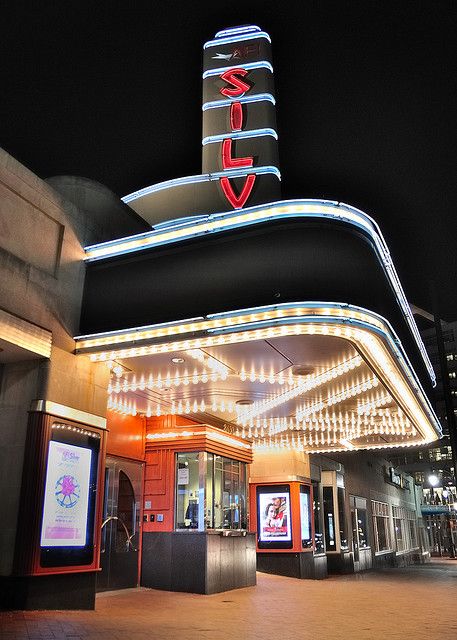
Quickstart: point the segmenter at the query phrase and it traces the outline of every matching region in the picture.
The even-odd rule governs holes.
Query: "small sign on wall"
[[[183,468],[179,468],[178,471],[177,484],[180,485],[188,485],[189,483],[189,470],[188,466]]]

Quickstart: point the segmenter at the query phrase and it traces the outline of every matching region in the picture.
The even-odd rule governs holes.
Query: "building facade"
[[[93,608],[97,590],[137,586],[209,593],[255,584],[255,568],[305,578],[424,558],[414,485],[405,477],[396,479],[359,450],[381,451],[433,442],[442,432],[429,400],[434,374],[381,232],[369,215],[342,203],[311,200],[281,200],[270,37],[256,26],[219,31],[204,47],[202,173],[146,187],[120,200],[99,184],[67,176],[42,181],[6,154],[2,154],[2,255],[0,347],[3,529],[0,578],[3,605],[19,608]]]

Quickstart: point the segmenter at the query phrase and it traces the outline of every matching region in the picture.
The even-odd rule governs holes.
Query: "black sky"
[[[456,150],[457,4],[453,1],[374,1],[366,0],[287,2],[98,2],[41,2],[25,8],[10,1],[1,19],[2,88],[0,145],[41,177],[71,173],[101,181],[121,196],[155,182],[201,172],[201,45],[223,27],[249,23],[258,24],[272,36],[277,102],[277,113],[284,197],[317,197],[338,200],[354,205],[374,217],[384,234],[409,300],[430,309],[429,281],[434,281],[440,293],[443,317],[457,320],[457,189]]]

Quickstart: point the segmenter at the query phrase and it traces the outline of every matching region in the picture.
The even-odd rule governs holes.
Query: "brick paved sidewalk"
[[[258,586],[210,596],[174,593],[143,589],[128,590],[99,594],[94,612],[0,612],[0,640],[58,639],[79,640],[210,640],[374,640],[383,639],[422,640],[457,640],[457,618],[455,612],[457,593],[457,561],[439,561],[418,567],[337,577],[322,581],[304,581],[258,573]]]

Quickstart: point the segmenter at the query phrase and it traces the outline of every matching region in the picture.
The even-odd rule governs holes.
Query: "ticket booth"
[[[141,581],[142,586],[170,590],[209,594],[256,584],[255,535],[248,532],[248,507],[247,496],[248,466],[252,459],[251,445],[243,439],[224,433],[212,426],[194,423],[182,426],[176,424],[164,426],[164,419],[149,419],[147,428]]]

